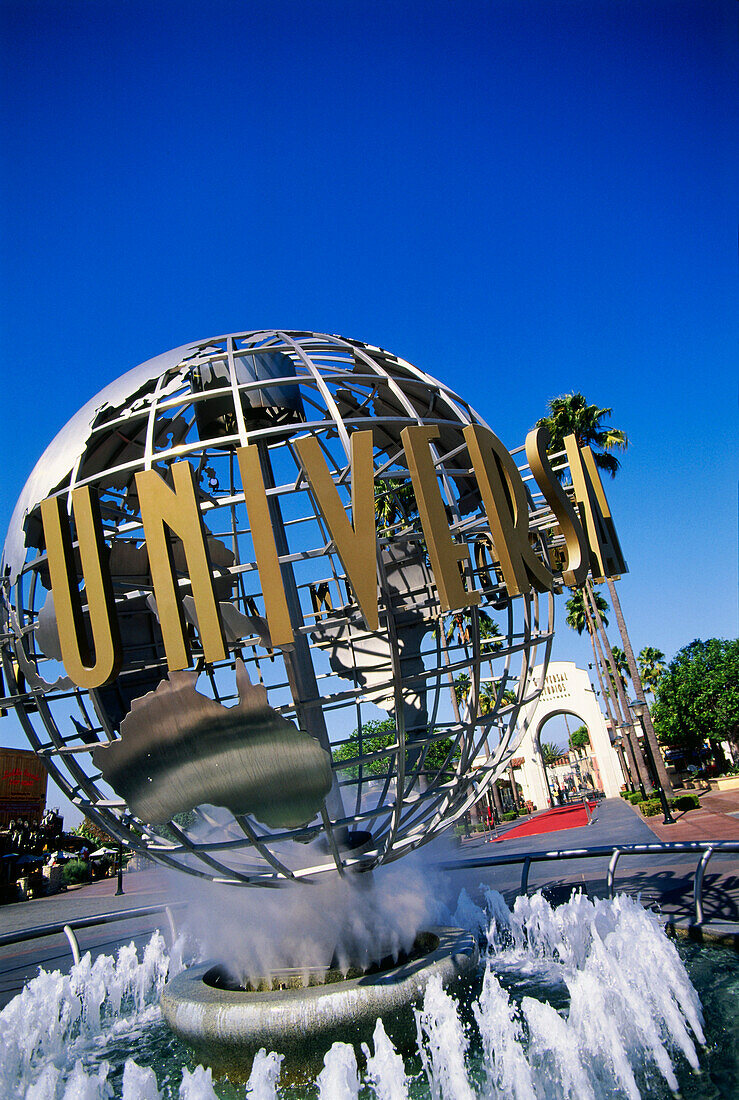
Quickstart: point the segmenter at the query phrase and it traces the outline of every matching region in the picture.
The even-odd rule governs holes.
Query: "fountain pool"
[[[402,1054],[394,1050],[379,1021],[372,1040],[362,1052],[335,1042],[315,1081],[281,1080],[280,1055],[267,1052],[257,1058],[248,1085],[216,1080],[167,1029],[158,1006],[159,990],[183,962],[178,946],[168,953],[160,935],[153,936],[140,960],[132,946],[120,948],[117,958],[84,959],[67,975],[43,973],[0,1013],[0,1091],[3,1097],[36,1100],[166,1100],[274,1100],[342,1100],[348,1098],[388,1100],[475,1100],[479,1097],[532,1098],[670,1097],[678,1092],[688,1100],[739,1097],[739,1025],[735,1006],[739,989],[739,956],[729,949],[672,943],[663,933],[655,916],[624,895],[609,902],[577,897],[553,910],[541,895],[519,899],[509,912],[500,895],[490,890],[475,904],[463,894],[454,917],[464,916],[484,947],[474,988],[459,1002],[431,980],[417,1003],[415,1048]]]

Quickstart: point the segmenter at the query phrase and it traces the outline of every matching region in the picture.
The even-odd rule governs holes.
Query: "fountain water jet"
[[[409,1078],[416,1096],[430,1095],[445,1100],[482,1096],[529,1098],[669,1096],[698,1063],[696,1048],[706,1043],[700,1003],[674,945],[665,936],[656,918],[628,897],[592,902],[578,896],[554,911],[540,895],[519,899],[511,912],[491,890],[476,915],[469,895],[463,905],[474,920],[486,910],[489,945],[477,990],[463,1004],[432,981],[417,1005],[418,1049],[414,1057],[402,1059],[379,1021],[370,1042],[352,1048],[359,1084],[355,1092],[346,1039],[330,1047],[316,1085],[286,1093],[279,1088],[280,1058],[267,1050],[256,1056],[247,1089],[212,1080],[209,1071],[196,1069],[177,1042],[168,1037],[155,1002],[170,965],[181,965],[167,956],[161,937],[154,937],[140,963],[130,948],[120,948],[118,959],[83,960],[68,976],[41,974],[0,1015],[0,1076],[9,1097],[62,1100],[73,1083],[87,1099],[121,1096],[123,1100],[207,1100],[215,1096],[270,1100],[285,1096],[357,1096],[399,1100],[409,1094]],[[700,1092],[702,1078],[692,1078],[689,1096],[715,1096],[706,1076],[706,1092]],[[735,957],[716,948],[722,970],[738,969]],[[157,1086],[144,1064],[148,1059],[157,1068]],[[139,1064],[125,1058],[135,1042]],[[326,1091],[342,1080],[344,1092]],[[717,1056],[724,1062],[732,1053],[723,1048]]]

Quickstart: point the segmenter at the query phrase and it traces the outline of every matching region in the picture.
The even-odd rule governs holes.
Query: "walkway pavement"
[[[701,808],[680,813],[673,811],[675,825],[662,825],[663,818],[661,814],[653,818],[644,819],[656,837],[664,841],[717,840],[739,840],[739,791],[711,791],[700,793]]]
[[[602,800],[590,825],[560,832],[505,839],[494,845],[476,837],[463,841],[458,854],[459,868],[448,873],[454,881],[465,885],[470,893],[477,893],[479,886],[492,886],[503,894],[511,905],[520,889],[521,865],[478,868],[473,870],[464,867],[465,862],[480,857],[499,857],[612,845],[653,844],[674,840],[735,839],[729,833],[735,819],[717,813],[712,836],[677,836],[678,825],[665,827],[665,836],[657,836],[651,819],[646,819],[629,803],[620,798]],[[693,878],[699,855],[690,854],[657,854],[646,856],[621,856],[616,875],[614,889],[639,896],[644,904],[656,907],[666,918],[688,924],[693,920]],[[606,878],[609,856],[592,858],[531,863],[529,877],[529,893],[548,885],[560,897],[576,886],[583,887],[590,896],[607,896]],[[739,921],[739,854],[715,854],[704,878],[704,919],[724,929]]]

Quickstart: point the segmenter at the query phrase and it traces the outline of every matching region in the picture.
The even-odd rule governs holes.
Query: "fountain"
[[[579,895],[553,910],[541,895],[519,898],[511,912],[496,892],[487,890],[479,907],[465,895],[452,916],[465,914],[483,946],[475,981],[461,999],[445,989],[438,978],[430,979],[415,1008],[412,1051],[401,1055],[379,1018],[361,1046],[338,1040],[327,1051],[322,1068],[309,1083],[297,1083],[280,1051],[261,1049],[245,1085],[214,1078],[210,1069],[197,1064],[163,1024],[157,1000],[166,981],[183,972],[180,946],[167,953],[162,936],[154,935],[139,962],[132,947],[120,947],[117,958],[85,956],[68,976],[41,973],[0,1015],[0,1077],[9,1098],[101,1100],[112,1095],[127,1100],[210,1100],[367,1097],[372,1098],[436,1097],[445,1100],[473,1100],[478,1097],[629,1097],[668,1097],[680,1091],[686,1097],[736,1096],[738,1050],[735,1000],[739,985],[739,961],[729,949],[703,948],[698,965],[695,944],[680,949],[713,999],[705,1023],[700,1003],[677,948],[666,938],[656,917],[627,897],[593,902]]]
[[[24,731],[62,790],[108,833],[178,874],[184,895],[206,883],[207,926],[186,971],[155,936],[140,963],[126,947],[113,959],[84,960],[66,977],[42,974],[3,1014],[2,1075],[20,1095],[43,1097],[176,1095],[201,1100],[214,1094],[207,1062],[261,1098],[276,1095],[277,1079],[314,1066],[319,1096],[405,1096],[414,1073],[433,1096],[528,1095],[540,1070],[583,1095],[602,1095],[603,1081],[634,1096],[641,1059],[673,1088],[670,1043],[692,1064],[701,1018],[677,956],[660,949],[671,976],[669,1000],[648,998],[641,978],[613,993],[606,979],[610,947],[623,954],[626,925],[649,947],[662,933],[628,906],[570,902],[578,931],[548,909],[519,906],[505,919],[500,899],[489,894],[487,915],[466,895],[451,913],[417,859],[480,799],[516,752],[518,713],[540,692],[551,645],[554,589],[583,583],[587,568],[622,571],[616,537],[598,490],[578,499],[585,526],[552,473],[542,431],[529,433],[524,470],[462,397],[405,361],[360,341],[313,333],[267,330],[221,336],[175,349],[133,369],[88,402],[47,448],[19,498],[2,552],[2,667]],[[497,976],[511,954],[569,992],[569,1015],[524,1001],[514,1009]],[[582,990],[628,1024],[628,1039],[591,1031]],[[567,453],[587,488],[588,456],[573,445]],[[121,1061],[121,1046],[134,1042],[151,1057]],[[560,1036],[563,1054],[547,1045],[547,1034]],[[248,921],[246,897],[260,899]],[[488,954],[478,974],[478,941]]]

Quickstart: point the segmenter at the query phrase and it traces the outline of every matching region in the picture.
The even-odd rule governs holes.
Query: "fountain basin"
[[[379,971],[325,984],[263,991],[218,988],[212,984],[216,968],[208,964],[183,970],[163,988],[160,1000],[162,1013],[171,1030],[194,1050],[199,1060],[237,1081],[248,1077],[254,1056],[260,1048],[285,1054],[284,1068],[290,1072],[303,1069],[308,1073],[322,1065],[324,1055],[336,1040],[358,1044],[371,1038],[378,1017],[382,1017],[387,1034],[401,1051],[415,1046],[416,1031],[413,1007],[420,1003],[427,983],[434,974],[439,976],[445,988],[452,990],[474,976],[478,961],[478,947],[473,935],[458,928],[436,928],[419,936],[425,938],[426,953]]]

